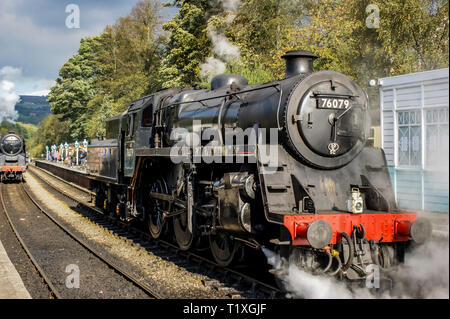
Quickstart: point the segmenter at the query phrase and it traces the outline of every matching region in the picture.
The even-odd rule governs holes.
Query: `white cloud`
[[[9,80],[16,77],[21,75],[20,69],[15,68],[7,66],[0,69],[0,121],[6,119],[14,121],[17,117],[17,113],[15,110],[15,104],[19,101],[20,97],[15,90],[15,84]]]
[[[76,54],[81,39],[101,33],[107,24],[113,24],[118,17],[127,15],[136,1],[109,0],[95,1],[80,0],[76,2],[80,6],[81,14],[81,29],[68,29],[65,24],[67,14],[65,10],[66,3],[52,0],[43,0],[38,2],[18,0],[0,0],[0,41],[2,45],[0,51],[0,67],[6,65],[20,67],[23,75],[18,80],[14,80],[17,91],[21,93],[40,91],[48,89],[43,79],[48,82],[57,78],[59,69],[72,55]]]
[[[7,80],[13,80],[21,76],[22,71],[20,70],[22,69],[12,67],[10,66],[6,66],[0,69],[0,79]]]
[[[40,90],[42,91],[37,91],[23,94],[23,95],[40,96],[47,96],[49,94],[50,90]]]
[[[66,5],[71,2],[51,0],[29,1],[21,0],[0,0],[0,67],[7,65],[13,67],[20,67],[22,74],[8,80],[14,82],[16,91],[20,94],[48,90],[50,86],[48,84],[58,77],[58,72],[61,67],[72,55],[76,54],[82,38],[100,34],[108,24],[113,24],[119,17],[128,15],[137,0],[126,1],[122,0],[100,0],[96,1],[80,0],[73,2],[80,6],[81,29],[68,29],[64,23],[69,13],[65,12]]]

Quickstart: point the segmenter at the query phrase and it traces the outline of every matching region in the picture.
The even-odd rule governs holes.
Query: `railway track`
[[[26,255],[29,260],[32,264],[45,285],[48,289],[50,293],[51,298],[56,299],[62,298],[53,285],[31,253],[13,223],[8,212],[4,201],[3,196],[4,191],[3,190],[4,185],[5,184],[1,183],[0,197],[2,208],[3,213],[5,216],[12,231]]]
[[[49,267],[49,263],[42,262],[48,258],[57,263],[65,258],[62,253],[58,256],[59,251],[70,250],[70,254],[75,254],[74,259],[79,260],[83,259],[83,249],[85,257],[87,255],[89,266],[103,264],[108,270],[102,269],[98,275],[105,275],[110,276],[108,283],[115,282],[120,291],[126,291],[139,298],[161,298],[157,292],[123,269],[97,251],[92,248],[84,241],[68,230],[65,226],[39,205],[24,185],[25,184],[1,184],[1,202],[4,213],[15,235],[29,258],[37,270],[51,292],[52,297],[56,299],[74,297],[65,290],[62,292],[61,280],[55,280],[53,271],[56,267]],[[24,221],[28,219],[33,219],[33,215],[41,219],[38,224],[42,225],[44,233],[50,233],[56,237],[61,246],[55,247],[49,245],[45,248],[39,245],[35,239],[40,236],[39,231],[39,227],[32,229],[27,229],[28,232],[25,237],[23,233],[24,227],[17,227],[17,221]],[[24,214],[20,207],[16,209],[14,203],[19,198],[21,203],[28,210],[29,214]],[[124,282],[130,283],[128,287],[124,287]],[[93,272],[97,273],[99,269],[92,269]],[[43,245],[48,244],[43,238]],[[65,237],[61,236],[61,232],[65,234]],[[117,295],[116,297],[123,298],[123,296]],[[45,216],[44,220],[40,216]],[[32,232],[36,230],[36,235]],[[88,296],[82,295],[83,298]]]
[[[43,169],[34,166],[28,171],[49,189],[51,189],[73,205],[83,207],[83,214],[93,222],[103,227],[113,231],[117,235],[122,237],[131,244],[138,245],[155,254],[169,261],[172,261],[189,271],[194,271],[205,275],[212,278],[209,280],[205,280],[204,284],[209,285],[216,289],[225,291],[232,290],[231,286],[246,293],[241,294],[231,293],[227,297],[234,298],[284,298],[283,292],[274,285],[252,277],[235,269],[219,267],[216,263],[209,259],[196,253],[189,251],[182,251],[175,245],[165,240],[161,239],[155,240],[150,235],[138,228],[130,225],[110,216],[105,215],[103,211],[92,204],[93,193],[86,189],[62,179]],[[70,191],[64,190],[62,185],[55,185],[61,183],[70,189]],[[42,177],[38,172],[45,174],[46,177]]]

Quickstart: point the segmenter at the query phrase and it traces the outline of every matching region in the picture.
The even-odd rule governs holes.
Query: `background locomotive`
[[[27,160],[25,143],[24,139],[17,135],[11,132],[10,134],[0,136],[0,177],[2,182],[6,180],[15,180],[22,181],[22,175],[26,170],[28,165]]]
[[[211,83],[211,89],[192,87],[166,89],[132,102],[126,112],[107,121],[107,133],[104,139],[92,141],[88,148],[88,164],[96,197],[96,205],[123,219],[145,221],[153,237],[172,236],[182,249],[206,244],[219,265],[226,266],[232,262],[237,251],[244,252],[250,248],[268,247],[313,273],[333,273],[350,280],[366,278],[366,265],[373,264],[386,268],[403,261],[406,248],[411,240],[421,243],[431,236],[431,223],[411,213],[398,212],[383,150],[366,146],[370,127],[368,96],[358,85],[342,74],[331,71],[313,72],[314,55],[307,51],[290,51],[282,57],[286,60],[286,76],[281,80],[259,85],[249,85],[243,76],[228,74],[216,76]],[[275,165],[263,162],[260,150],[269,145],[278,157]],[[235,133],[239,128],[249,134],[242,139]],[[201,155],[205,152],[216,161],[205,161]],[[181,151],[174,146],[187,145],[190,152]],[[276,139],[270,138],[269,128],[278,133]],[[199,139],[206,131],[211,138]],[[233,141],[233,145],[226,145],[225,141]]]

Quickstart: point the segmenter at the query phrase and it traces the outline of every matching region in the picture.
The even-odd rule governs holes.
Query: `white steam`
[[[405,298],[449,298],[449,244],[448,239],[435,240],[430,241],[418,247],[408,255],[406,257],[405,265],[399,269],[394,276],[395,282],[394,289],[392,294]]]
[[[21,71],[18,69],[8,66],[7,66],[0,69],[0,121],[9,120],[14,122],[17,118],[17,113],[15,110],[15,106],[20,98],[15,91],[15,85],[11,80],[20,75]]]
[[[384,292],[380,295],[372,294],[371,288],[356,288],[351,289],[342,282],[338,281],[333,277],[329,277],[313,275],[299,268],[294,264],[289,264],[288,269],[288,273],[280,276],[287,292],[287,297],[313,299],[341,299],[404,298],[449,298],[449,245],[448,240],[435,240],[417,247],[407,254],[405,264],[400,266],[396,272],[391,276],[394,283],[393,290]],[[263,248],[265,254],[270,265],[281,272],[281,264],[279,256],[270,250]]]
[[[239,0],[223,0],[222,2],[221,0],[224,10],[230,12],[235,12],[238,8],[240,5],[241,1]]]
[[[289,273],[285,279],[286,285],[286,290],[292,292],[293,297],[311,299],[340,299],[363,298],[371,298],[373,297],[368,293],[359,288],[357,294],[354,290],[353,294],[344,284],[345,283],[339,282],[334,278],[314,275],[313,275],[302,270],[290,263],[289,268]]]
[[[208,57],[205,62],[200,67],[200,74],[202,78],[206,78],[210,81],[215,75],[225,73],[227,64],[233,61],[239,60],[240,56],[240,52],[239,48],[231,43],[224,34],[218,32],[210,22],[207,28],[209,37],[212,43],[212,56]],[[240,4],[240,0],[222,0],[221,3],[226,15],[226,24],[228,25],[232,23],[236,15],[236,11]]]
[[[353,293],[346,287],[344,283],[336,281],[335,278],[313,275],[299,268],[295,265],[291,263],[288,267],[287,273],[283,273],[281,277],[286,290],[288,292],[287,297],[310,299],[340,299],[363,298],[373,298],[368,291],[360,289],[355,290]],[[281,261],[279,255],[265,248],[261,248],[266,256],[268,264],[281,272]]]
[[[239,48],[232,44],[223,34],[219,34],[212,30],[208,32],[210,38],[213,43],[213,53],[224,61],[228,63],[235,59],[240,57],[240,52]]]
[[[201,65],[201,69],[200,73],[202,78],[209,78],[209,79],[218,74],[223,74],[226,70],[226,64],[220,60],[217,59],[213,57],[208,57],[205,63]]]

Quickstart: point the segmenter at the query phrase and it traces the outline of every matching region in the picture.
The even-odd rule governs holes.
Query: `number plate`
[[[350,105],[350,101],[349,99],[341,98],[319,98],[317,104],[318,102],[317,108],[324,109],[347,109]]]

